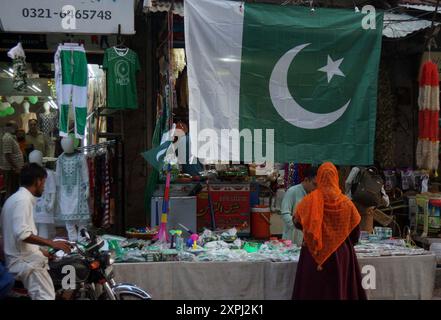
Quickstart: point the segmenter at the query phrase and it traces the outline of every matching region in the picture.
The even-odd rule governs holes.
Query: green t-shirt
[[[103,69],[107,70],[107,107],[117,109],[138,109],[136,82],[136,73],[140,70],[140,66],[137,54],[132,50],[127,48],[121,49],[120,49],[114,47],[106,49],[103,64]]]

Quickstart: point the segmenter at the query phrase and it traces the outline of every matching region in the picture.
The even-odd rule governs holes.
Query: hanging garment
[[[94,78],[89,78],[88,87],[88,103],[87,107],[88,113],[94,112],[93,111],[95,104],[95,95],[96,79]]]
[[[44,191],[41,197],[37,198],[34,214],[35,224],[54,224],[54,217],[56,201],[56,181],[55,172],[46,168],[47,175]]]
[[[103,214],[102,227],[105,228],[109,228],[110,226],[110,170],[109,172],[110,166],[110,162],[109,155],[107,152],[105,156],[104,154],[104,167],[103,174],[104,178],[103,199],[103,207],[104,205]]]
[[[44,113],[40,113],[39,116],[38,123],[39,121],[39,127],[40,131],[44,133],[47,136],[52,136],[53,132],[55,128],[58,128],[58,116],[57,112],[51,112],[48,114]]]
[[[56,179],[59,190],[58,193],[57,198],[59,206],[59,211],[57,216],[57,220],[64,221],[86,221],[90,219],[90,213],[88,205],[88,197],[89,179],[87,163],[84,155],[79,153],[72,154],[67,154],[63,153],[57,160]]]
[[[106,50],[105,52],[103,64],[103,69],[107,70],[106,76],[107,80],[107,107],[117,109],[138,109],[137,92],[136,73],[140,70],[140,66],[137,54],[128,48],[124,49],[120,49],[113,47]]]
[[[60,110],[59,118],[60,136],[64,137],[68,136],[69,130],[69,107],[71,104],[71,98],[74,111],[75,129],[75,136],[81,140],[84,136],[87,114],[87,104],[88,72],[86,54],[83,46],[77,44],[67,45],[59,45],[55,57],[55,77],[58,103]]]
[[[115,224],[116,218],[115,216],[116,214],[115,200],[118,193],[118,191],[116,181],[116,174],[117,164],[116,162],[117,160],[115,152],[115,149],[111,148],[108,148],[109,169],[110,195],[110,224],[113,225]]]
[[[93,223],[95,221],[94,217],[95,209],[95,161],[94,157],[88,156],[87,158],[87,162],[89,174],[89,191],[90,189],[89,198],[89,205],[90,211],[92,214],[92,219]]]
[[[419,134],[416,152],[416,160],[418,168],[432,170],[437,170],[439,161],[439,76],[437,64],[429,61],[423,65],[420,78],[419,87],[419,96],[418,100],[419,110]]]
[[[8,51],[8,55],[13,61],[13,85],[14,89],[18,91],[22,91],[26,89],[27,83],[26,63],[26,59],[24,51],[20,42],[15,47]]]
[[[103,170],[103,166],[102,155],[97,155],[94,160],[95,164],[95,173],[94,192],[93,190],[94,196],[94,201],[93,222],[94,226],[100,228],[103,220],[102,192],[103,188],[103,184],[104,178],[102,174]]]

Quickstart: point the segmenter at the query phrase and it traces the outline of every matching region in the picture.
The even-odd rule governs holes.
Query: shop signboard
[[[78,33],[95,34],[114,34],[118,33],[118,26],[121,25],[121,34],[135,34],[134,23],[134,0],[103,0],[99,1],[93,0],[20,0],[0,0],[0,31],[8,32],[53,33],[67,33],[74,34]]]
[[[214,209],[216,226],[219,229],[227,229],[235,227],[238,229],[238,233],[242,236],[248,236],[250,233],[250,184],[214,184],[210,186],[210,193]],[[211,226],[211,216],[208,204],[208,198],[207,187],[205,186],[198,195],[197,200],[197,221],[198,231],[202,231],[203,227],[210,228]]]

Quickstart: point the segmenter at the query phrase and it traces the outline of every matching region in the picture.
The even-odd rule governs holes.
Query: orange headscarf
[[[309,194],[301,201],[297,207],[295,216],[298,221],[303,226],[304,240],[310,252],[320,269],[322,265],[340,246],[359,223],[361,219],[360,215],[352,202],[342,192],[339,186],[339,178],[337,169],[332,163],[326,162],[319,167],[317,177],[317,189]]]

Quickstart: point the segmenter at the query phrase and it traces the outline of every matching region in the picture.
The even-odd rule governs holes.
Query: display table
[[[133,283],[148,291],[157,300],[165,299],[170,300],[184,299],[207,300],[282,300],[291,299],[296,274],[297,262],[158,262],[154,263],[125,263],[115,264],[114,268],[116,281]],[[376,290],[367,290],[368,299],[432,299],[435,280],[436,261],[434,255],[415,256],[359,258],[360,267],[367,265],[373,266],[376,271]]]

